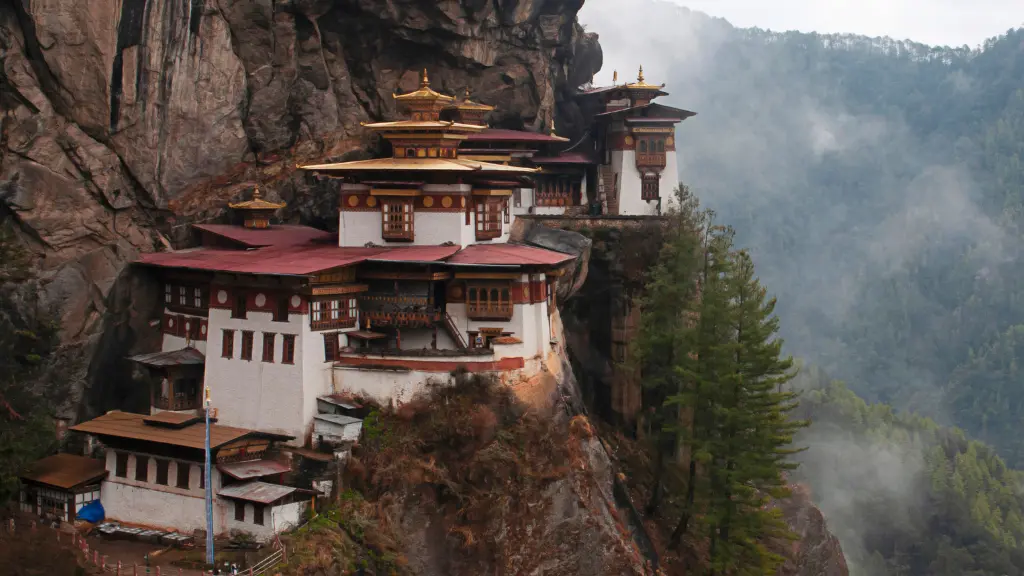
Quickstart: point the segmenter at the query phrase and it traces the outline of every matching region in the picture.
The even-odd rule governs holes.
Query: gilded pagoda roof
[[[381,158],[375,159],[328,164],[298,166],[300,169],[320,171],[421,171],[440,172],[444,171],[461,172],[483,172],[528,174],[537,172],[537,169],[456,158]]]
[[[460,123],[452,121],[426,120],[400,120],[396,121],[379,122],[368,124],[363,124],[364,127],[379,131],[427,130],[428,131],[440,131],[453,130],[469,132],[478,132],[486,128],[486,126]]]
[[[463,100],[454,102],[447,107],[448,109],[469,110],[474,110],[487,112],[495,110],[495,107],[475,102],[470,99],[470,92],[468,88],[465,91],[465,96]]]
[[[626,88],[634,90],[660,90],[665,87],[664,83],[660,85],[654,85],[646,83],[644,76],[642,65],[641,64],[638,74],[637,81],[633,83],[629,83],[625,85]]]
[[[425,68],[421,78],[421,84],[419,89],[409,93],[398,95],[392,95],[396,101],[408,104],[429,103],[437,102],[440,103],[448,103],[454,101],[454,97],[441,94],[430,88],[429,79]]]
[[[266,210],[270,211],[277,210],[286,206],[286,203],[273,203],[262,199],[258,187],[253,190],[253,195],[251,200],[238,203],[229,203],[228,208],[240,210]]]

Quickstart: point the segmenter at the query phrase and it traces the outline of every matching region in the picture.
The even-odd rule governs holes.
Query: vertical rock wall
[[[500,108],[494,121],[509,127],[545,126],[557,109],[570,120],[559,123],[559,132],[580,133],[579,114],[567,96],[599,70],[602,56],[595,36],[585,34],[575,20],[583,0],[102,0],[10,0],[0,4],[0,212],[4,224],[15,227],[36,256],[37,280],[30,289],[38,292],[40,305],[60,317],[72,392],[63,411],[91,413],[121,404],[127,391],[101,383],[128,369],[119,360],[143,333],[153,311],[137,278],[124,277],[125,266],[139,253],[182,239],[188,222],[218,219],[223,205],[256,183],[290,203],[286,219],[317,224],[332,224],[337,201],[332,191],[295,171],[296,163],[314,159],[338,159],[373,146],[358,123],[394,116],[393,92],[415,87],[419,69],[428,68],[435,88],[452,93],[470,88],[475,98]]]

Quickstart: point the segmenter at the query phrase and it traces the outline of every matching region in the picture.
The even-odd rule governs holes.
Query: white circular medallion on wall
[[[262,307],[265,305],[266,301],[266,297],[264,294],[260,293],[256,295],[255,300],[255,305],[258,307]]]
[[[201,334],[205,336],[207,332],[207,326],[205,325],[201,325],[200,332],[201,330]]]
[[[290,303],[293,308],[297,308],[300,306],[301,302],[301,298],[297,295],[293,295],[290,300]]]
[[[174,327],[174,321],[173,316],[172,318],[168,318],[168,326],[172,328]]]
[[[228,296],[227,292],[224,290],[219,290],[217,294],[217,299],[218,303],[223,304],[227,303]]]
[[[191,331],[190,326],[191,326],[190,322],[186,320],[185,325],[185,329],[186,333],[192,332]]]

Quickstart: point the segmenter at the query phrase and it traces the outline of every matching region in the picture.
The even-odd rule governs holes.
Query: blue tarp
[[[100,501],[96,500],[84,506],[77,514],[77,519],[92,523],[98,523],[105,519],[105,512]]]

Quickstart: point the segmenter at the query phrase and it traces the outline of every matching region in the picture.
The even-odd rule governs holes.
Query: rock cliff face
[[[584,0],[94,0],[13,0],[0,4],[0,208],[37,256],[39,302],[60,316],[72,390],[64,412],[103,410],[126,391],[108,389],[95,376],[127,369],[116,359],[132,346],[149,313],[122,272],[134,255],[183,238],[187,222],[217,219],[224,203],[257,183],[289,203],[288,219],[332,227],[336,206],[335,194],[294,170],[296,162],[357,154],[372,144],[358,123],[394,116],[393,92],[415,87],[420,69],[429,69],[433,87],[452,93],[469,88],[476,99],[499,107],[494,121],[510,127],[544,126],[559,107],[562,133],[578,131],[579,114],[565,97],[599,70],[602,56],[595,36],[584,34],[574,18]]]
[[[796,485],[790,498],[777,504],[791,529],[799,539],[789,544],[786,563],[778,572],[778,576],[849,576],[849,570],[838,538],[829,532],[825,519],[820,510],[811,501],[810,492],[805,486]]]

